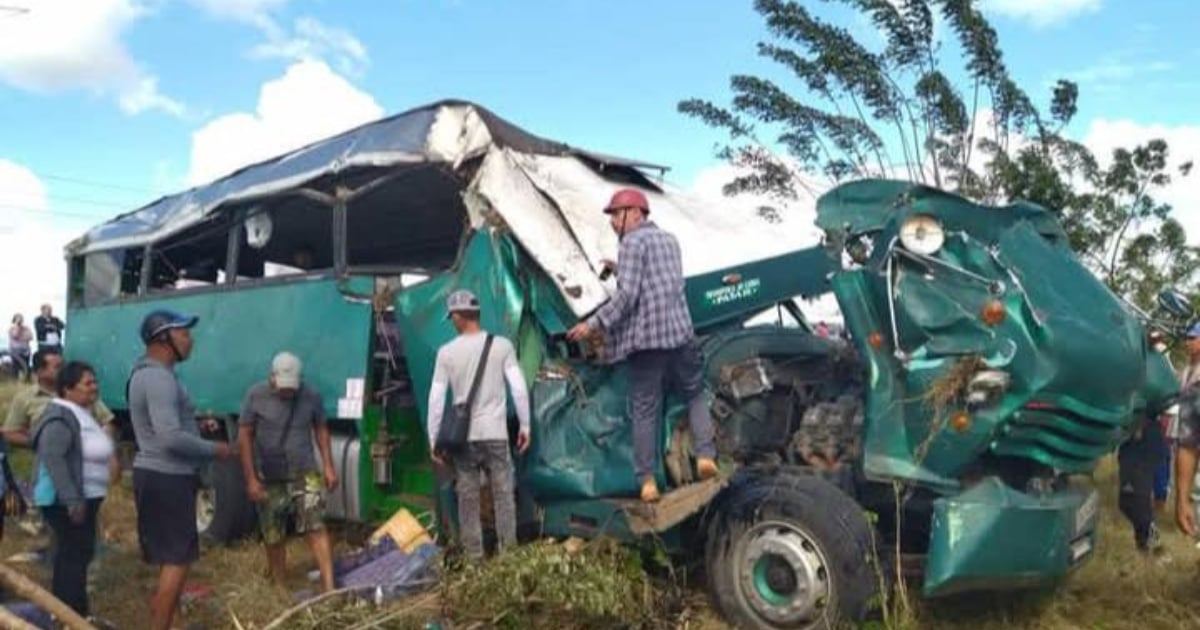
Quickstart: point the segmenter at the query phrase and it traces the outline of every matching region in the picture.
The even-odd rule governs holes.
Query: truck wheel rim
[[[214,491],[210,488],[204,488],[197,493],[196,506],[196,526],[199,533],[206,533],[213,521],[216,509],[215,506],[215,496]]]
[[[789,625],[819,621],[829,608],[833,592],[824,555],[808,534],[792,524],[774,521],[757,524],[742,536],[737,554],[739,575],[740,593],[753,612],[772,624]]]

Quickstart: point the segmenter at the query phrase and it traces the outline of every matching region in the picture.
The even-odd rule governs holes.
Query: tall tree
[[[865,43],[843,28],[814,14],[799,1],[754,0],[771,38],[756,45],[760,55],[775,62],[804,89],[790,92],[769,78],[738,74],[731,78],[732,101],[727,107],[700,98],[681,101],[679,111],[727,132],[730,140],[717,152],[743,173],[725,187],[726,193],[755,192],[794,198],[803,173],[823,173],[833,182],[872,176],[900,177],[953,191],[984,203],[1022,199],[1038,203],[1058,213],[1078,254],[1111,288],[1146,310],[1154,309],[1154,294],[1164,283],[1194,288],[1200,253],[1187,245],[1183,227],[1171,217],[1171,208],[1153,197],[1172,181],[1167,143],[1159,139],[1129,150],[1118,149],[1104,168],[1088,148],[1064,135],[1078,110],[1079,86],[1063,79],[1052,88],[1047,116],[1012,78],[1003,58],[997,33],[972,0],[826,0],[827,4],[842,4],[870,20],[879,33],[882,45]],[[935,37],[935,21],[942,20],[954,38],[953,47]],[[946,72],[949,63],[960,64],[963,81],[957,85]],[[1176,176],[1191,172],[1187,163]]]

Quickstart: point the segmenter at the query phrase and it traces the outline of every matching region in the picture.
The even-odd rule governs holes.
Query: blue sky
[[[671,165],[670,180],[687,187],[721,172],[711,152],[719,136],[674,111],[678,100],[696,95],[725,102],[729,74],[774,71],[755,55],[754,43],[767,36],[750,0],[555,0],[0,0],[0,6],[23,6],[27,12],[0,12],[0,247],[27,251],[39,272],[0,275],[0,313],[15,307],[30,314],[41,300],[61,301],[59,247],[91,224],[169,192],[374,117],[450,96],[474,100],[535,133],[598,150]],[[1193,105],[1200,96],[1200,80],[1189,70],[1200,57],[1200,43],[1190,31],[1200,17],[1200,5],[1186,0],[1155,0],[1152,10],[1130,0],[992,0],[984,5],[999,31],[1009,67],[1018,81],[1042,101],[1055,78],[1067,76],[1081,82],[1081,112],[1071,132],[1102,152],[1155,135],[1166,136],[1181,159],[1200,149],[1200,134]],[[1179,207],[1200,201],[1200,187],[1188,182],[1168,192]],[[864,34],[869,27],[816,0],[811,7]]]

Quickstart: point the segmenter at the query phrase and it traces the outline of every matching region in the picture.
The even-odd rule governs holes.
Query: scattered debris
[[[390,537],[400,549],[406,553],[413,553],[419,546],[433,542],[432,538],[425,527],[406,509],[400,509],[385,523],[376,530],[369,539],[370,544],[375,544],[385,535]]]
[[[7,603],[3,606],[9,614],[13,615],[18,619],[36,628],[46,630],[50,630],[53,626],[53,620],[50,614],[35,604],[28,602],[15,602],[11,603]],[[4,625],[0,620],[0,626]]]
[[[0,586],[22,599],[31,602],[40,608],[54,615],[62,625],[70,630],[97,630],[95,626],[80,616],[73,610],[55,597],[32,580],[0,562]]]
[[[396,547],[394,540],[388,537],[373,547],[387,549],[382,554],[375,548],[367,553],[377,556],[339,575],[335,571],[335,582],[339,587],[359,591],[370,590],[373,601],[378,605],[415,592],[433,583],[436,567],[435,561],[441,550],[432,543],[422,544],[410,554]]]

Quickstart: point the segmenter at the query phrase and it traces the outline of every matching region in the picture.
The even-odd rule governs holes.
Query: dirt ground
[[[913,615],[892,627],[962,630],[1174,629],[1200,627],[1200,550],[1177,534],[1166,513],[1159,520],[1167,545],[1167,555],[1157,559],[1145,558],[1133,549],[1131,534],[1115,508],[1115,465],[1107,459],[1099,468],[1095,478],[1104,495],[1101,530],[1096,556],[1060,589],[1050,595],[974,594],[950,600],[915,602]],[[186,607],[187,618],[211,628],[259,628],[294,603],[292,592],[312,587],[305,576],[312,567],[301,541],[291,541],[287,590],[273,587],[264,579],[265,563],[260,547],[251,542],[231,547],[206,547],[190,581],[197,597]],[[114,622],[119,628],[143,628],[155,575],[138,557],[132,496],[127,475],[125,482],[111,491],[102,515],[104,547],[93,567],[93,612]],[[37,543],[11,522],[0,545],[0,560],[8,560]],[[699,592],[690,600],[698,608],[684,627],[714,630],[723,627],[704,606],[704,596]],[[46,569],[35,564],[9,563],[48,584]],[[0,383],[0,410],[6,410],[11,387]]]

